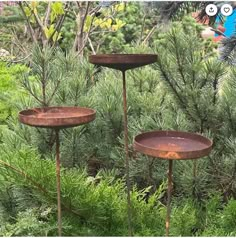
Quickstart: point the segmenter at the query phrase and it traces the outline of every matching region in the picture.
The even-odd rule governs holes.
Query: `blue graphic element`
[[[225,17],[223,18],[225,18],[223,27],[226,29],[224,33],[226,37],[230,37],[234,35],[236,35],[236,9],[234,9],[232,15]],[[216,21],[216,23],[220,24],[220,21],[219,16]],[[218,34],[215,34],[215,36],[218,36]]]

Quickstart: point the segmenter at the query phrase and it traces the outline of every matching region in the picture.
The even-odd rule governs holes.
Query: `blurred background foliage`
[[[135,236],[165,236],[166,194],[166,181],[167,165],[166,161],[147,157],[132,151],[133,137],[139,133],[150,130],[182,130],[200,133],[212,139],[214,144],[212,153],[207,157],[194,161],[179,161],[174,164],[174,176],[173,197],[170,234],[174,236],[236,236],[236,230],[236,148],[236,128],[234,124],[236,120],[236,70],[227,62],[220,60],[218,49],[219,45],[200,37],[203,26],[198,24],[191,16],[191,11],[202,10],[203,4],[189,4],[172,5],[168,2],[160,3],[114,2],[22,2],[14,5],[5,7],[0,16],[0,46],[1,50],[0,75],[0,194],[0,236],[57,236],[55,168],[54,162],[55,152],[55,134],[49,130],[32,128],[19,123],[17,117],[19,111],[26,108],[40,106],[84,106],[93,108],[98,112],[95,121],[87,125],[61,131],[62,185],[63,236],[124,236],[128,235],[123,144],[122,87],[120,80],[120,72],[94,66],[88,63],[88,55],[95,53],[156,53],[158,58],[155,64],[127,72],[128,113],[131,166],[130,170],[132,186],[132,225]],[[46,94],[42,96],[42,85],[46,82]],[[173,13],[168,15],[165,9],[171,9]]]

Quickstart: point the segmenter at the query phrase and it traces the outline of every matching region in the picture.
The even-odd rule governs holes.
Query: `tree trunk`
[[[84,23],[83,25],[84,11],[85,11],[83,2],[80,2],[79,5],[79,11],[76,18],[76,37],[74,42],[73,49],[77,52],[79,52],[79,55],[82,56],[83,56],[83,31]]]

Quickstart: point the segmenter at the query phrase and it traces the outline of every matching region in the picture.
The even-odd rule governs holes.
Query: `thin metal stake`
[[[169,235],[170,219],[171,207],[170,207],[172,191],[172,175],[173,161],[171,160],[169,160],[168,178],[168,184],[167,201],[167,207],[166,224],[166,236],[170,236]]]
[[[127,111],[127,107],[126,88],[126,84],[125,71],[122,71],[123,81],[123,102],[124,120],[124,140],[125,148],[126,174],[127,193],[128,214],[128,222],[129,236],[131,236],[133,235],[132,228],[132,223],[131,218],[132,220],[131,213],[131,209],[130,188],[129,168],[129,158],[128,139],[128,126]]]
[[[56,168],[57,186],[57,201],[58,219],[58,236],[62,236],[62,227],[61,210],[61,197],[60,192],[61,194],[60,183],[60,149],[59,134],[59,130],[57,129],[55,130],[56,136]]]

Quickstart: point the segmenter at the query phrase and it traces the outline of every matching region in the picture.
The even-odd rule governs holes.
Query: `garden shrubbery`
[[[14,100],[18,100],[18,99],[23,93],[23,91],[19,91],[20,81],[21,74],[27,70],[27,67],[23,65],[18,64],[12,65],[8,65],[4,62],[0,62],[0,100],[0,124],[5,124],[6,119],[7,119],[12,115],[16,115],[16,112],[17,113],[12,104],[14,104]]]
[[[7,236],[27,235],[57,236],[55,156],[55,133],[50,130],[34,128],[20,124],[17,119],[17,112],[25,108],[43,106],[84,106],[94,108],[97,112],[95,121],[87,125],[60,131],[62,164],[61,183],[63,219],[63,236],[123,236],[128,235],[126,194],[123,143],[122,90],[121,73],[113,70],[95,67],[74,53],[70,52],[65,53],[58,47],[41,47],[36,45],[29,60],[28,67],[18,64],[0,63],[1,112],[0,119],[0,143],[0,235]],[[128,113],[131,166],[130,171],[133,189],[131,194],[132,208],[132,225],[135,236],[165,236],[166,196],[166,175],[167,165],[165,161],[146,157],[134,152],[132,148],[133,137],[138,133],[149,130],[180,130],[191,131],[204,134],[214,141],[213,151],[209,156],[195,161],[177,161],[174,165],[174,184],[170,234],[176,236],[236,236],[236,179],[236,162],[235,158],[236,146],[234,121],[236,121],[235,104],[236,83],[235,83],[236,71],[223,62],[219,61],[214,44],[199,38],[201,28],[189,17],[185,17],[182,22],[173,22],[167,31],[157,35],[151,46],[124,47],[124,51],[139,53],[143,51],[157,53],[158,61],[153,65],[127,72]],[[46,92],[42,95],[42,84],[46,84]],[[133,29],[127,29],[133,34]]]

